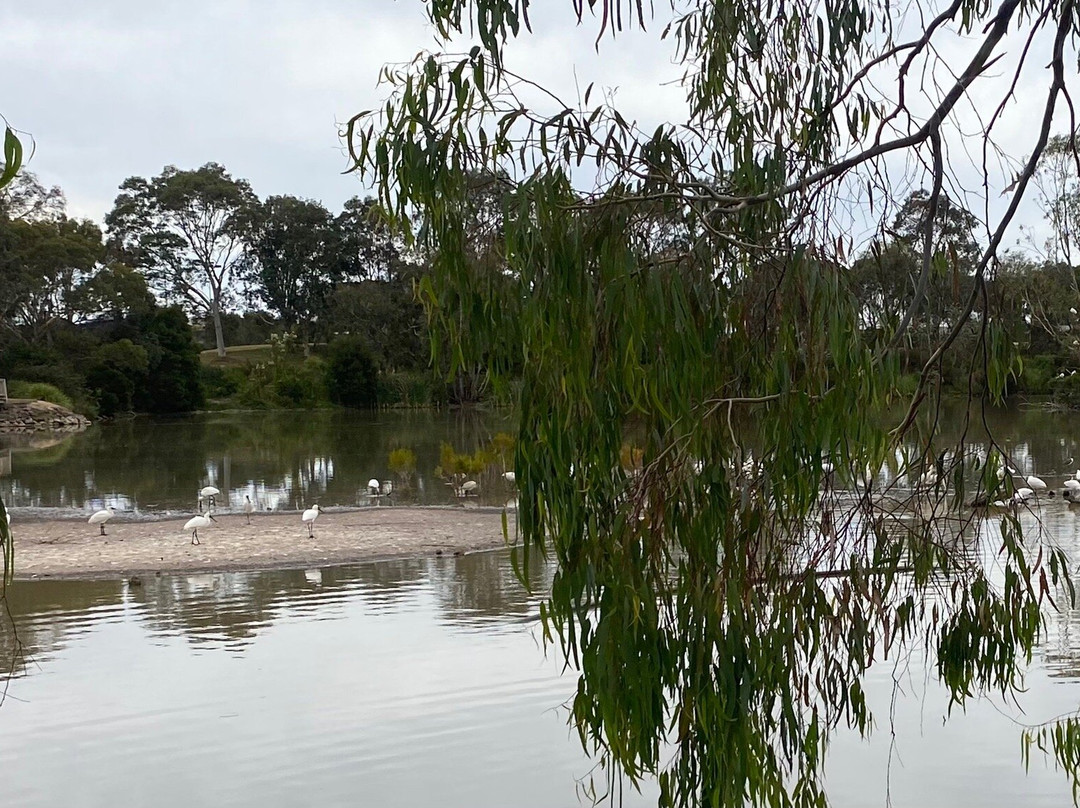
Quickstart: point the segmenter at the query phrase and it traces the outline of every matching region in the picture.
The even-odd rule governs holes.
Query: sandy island
[[[505,547],[501,508],[380,507],[324,511],[315,524],[315,538],[310,540],[297,512],[254,514],[248,526],[243,515],[217,515],[217,525],[198,532],[202,544],[192,546],[190,532],[182,529],[188,517],[155,521],[128,521],[119,513],[108,524],[106,537],[84,520],[63,519],[15,521],[12,526],[15,540],[15,579],[70,578],[111,578],[172,572],[204,572],[335,565],[386,558],[461,553]],[[507,513],[510,536],[514,535],[514,513]]]

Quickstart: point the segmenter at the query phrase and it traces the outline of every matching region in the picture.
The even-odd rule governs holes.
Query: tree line
[[[232,177],[222,165],[210,163],[192,171],[168,166],[157,177],[125,179],[103,229],[92,221],[68,216],[62,189],[45,187],[32,172],[22,171],[0,196],[0,374],[23,381],[52,384],[84,409],[102,413],[186,411],[200,407],[221,375],[199,369],[199,335],[224,359],[229,342],[268,343],[271,334],[288,334],[304,357],[335,339],[342,343],[335,356],[351,351],[382,372],[427,372],[429,352],[427,323],[412,289],[424,267],[378,219],[372,199],[351,198],[336,215],[318,202],[282,195],[260,200],[245,180]],[[369,394],[362,402],[346,394],[347,403],[375,404]]]

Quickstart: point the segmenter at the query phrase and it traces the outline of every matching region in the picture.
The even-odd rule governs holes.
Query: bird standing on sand
[[[316,503],[313,507],[304,511],[301,518],[303,523],[307,523],[309,534],[309,538],[313,538],[313,524],[321,512],[320,506]]]
[[[250,519],[251,515],[255,510],[255,505],[251,501],[249,496],[245,496],[245,501],[243,505],[243,511],[246,517],[246,524],[250,524]]]
[[[206,486],[201,489],[199,493],[198,505],[200,512],[202,507],[202,503],[204,499],[208,500],[209,506],[208,510],[212,510],[216,504],[216,498],[221,492],[216,487],[210,486]]]
[[[211,511],[209,511],[205,514],[198,515],[188,520],[183,527],[185,531],[192,530],[192,538],[191,545],[201,544],[196,533],[199,528],[208,528],[212,523],[216,522]]]
[[[106,508],[98,511],[91,515],[88,520],[88,524],[100,526],[100,535],[104,536],[107,535],[105,531],[105,525],[112,517],[115,513],[114,506],[107,506]]]

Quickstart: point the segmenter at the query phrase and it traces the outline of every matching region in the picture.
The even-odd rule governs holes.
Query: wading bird
[[[100,535],[104,536],[107,535],[105,531],[105,525],[112,517],[115,513],[114,506],[107,506],[105,509],[97,511],[88,518],[88,523],[92,525],[99,525],[100,529]]]
[[[245,501],[243,505],[243,511],[246,517],[246,524],[250,524],[250,519],[251,515],[255,510],[255,505],[251,501],[249,496],[245,496]]]
[[[216,498],[221,492],[216,487],[210,486],[206,486],[199,491],[198,507],[201,512],[202,507],[202,503],[204,499],[208,500],[209,506],[208,510],[212,510],[216,504]]]
[[[321,513],[321,507],[316,503],[313,507],[304,511],[301,518],[302,522],[307,524],[309,533],[309,538],[313,538],[313,525],[315,521]]]
[[[183,527],[185,531],[192,530],[192,538],[191,545],[201,544],[196,533],[199,528],[207,528],[216,521],[210,511],[209,511],[205,514],[198,515],[188,520]]]

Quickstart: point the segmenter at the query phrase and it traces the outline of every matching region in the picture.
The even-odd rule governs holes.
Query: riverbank
[[[55,432],[67,433],[80,431],[88,427],[90,422],[87,418],[64,407],[47,401],[24,399],[10,399],[0,405],[0,433]]]
[[[154,575],[171,572],[211,572],[345,564],[386,558],[465,553],[504,547],[503,512],[499,508],[379,507],[355,509],[335,509],[324,512],[316,522],[311,540],[298,512],[254,513],[248,526],[244,515],[221,515],[212,527],[199,531],[200,545],[191,545],[191,532],[182,529],[188,517],[149,522],[127,520],[119,513],[107,524],[105,537],[83,520],[15,520],[12,525],[15,542],[15,578],[21,580],[64,578],[88,579]],[[516,527],[512,511],[507,517],[511,538]]]

